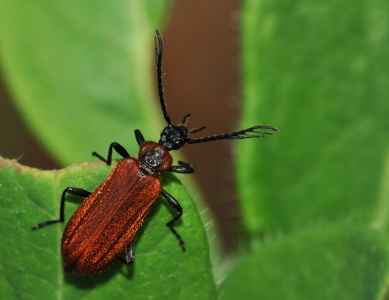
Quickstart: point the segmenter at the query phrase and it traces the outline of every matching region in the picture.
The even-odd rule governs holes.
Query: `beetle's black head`
[[[159,144],[169,151],[173,150],[177,150],[181,148],[185,145],[187,136],[189,135],[189,131],[187,127],[188,126],[182,125],[181,124],[177,126],[173,125],[169,125],[165,127],[161,134],[159,142]]]
[[[205,125],[199,128],[192,129],[188,129],[187,121],[191,114],[187,114],[181,123],[177,125],[170,124],[162,130],[161,137],[160,136],[159,144],[169,151],[174,150],[178,150],[183,147],[186,143],[190,143],[194,141],[187,137],[192,133],[198,132],[204,129]]]

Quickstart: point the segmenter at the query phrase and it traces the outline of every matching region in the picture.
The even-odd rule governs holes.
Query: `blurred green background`
[[[190,123],[194,128],[205,124],[210,134],[261,124],[271,124],[281,131],[270,138],[233,144],[220,142],[188,147],[184,151],[188,161],[195,165],[197,179],[219,223],[226,251],[233,250],[240,232],[246,238],[239,245],[239,256],[228,260],[222,258],[212,263],[226,266],[230,262],[231,269],[223,274],[223,283],[218,286],[220,298],[230,299],[384,299],[389,281],[389,241],[388,237],[389,187],[388,139],[389,3],[382,1],[361,1],[339,0],[316,1],[248,0],[243,2],[146,2],[144,8],[129,0],[124,11],[114,10],[120,17],[106,24],[96,14],[109,18],[109,14],[97,6],[83,14],[60,1],[67,14],[53,17],[48,28],[45,23],[33,22],[35,10],[26,6],[7,15],[0,12],[0,22],[15,23],[14,32],[23,33],[23,24],[33,24],[32,31],[44,28],[49,34],[59,23],[68,25],[59,42],[71,37],[78,41],[75,52],[47,50],[48,57],[33,48],[27,49],[18,43],[16,49],[24,49],[26,56],[34,55],[47,64],[37,64],[48,90],[41,91],[39,86],[24,79],[24,87],[35,95],[35,101],[40,101],[40,94],[46,96],[49,105],[38,106],[40,111],[52,109],[53,104],[46,95],[57,88],[64,90],[57,98],[68,96],[70,108],[66,115],[57,107],[58,116],[46,112],[47,119],[25,120],[42,131],[41,141],[55,153],[62,152],[62,164],[93,159],[88,155],[95,150],[104,154],[110,142],[118,140],[133,153],[136,148],[130,123],[142,130],[148,139],[156,139],[159,133],[154,130],[161,122],[158,107],[152,105],[156,93],[148,87],[153,86],[152,36],[156,26],[161,27],[165,45],[164,67],[169,111],[173,120],[178,121],[189,111],[192,115]],[[1,154],[20,159],[20,163],[51,168],[58,165],[46,158],[42,161],[29,159],[41,150],[27,144],[28,138],[22,138],[23,126],[10,130],[10,124],[18,124],[13,116],[3,109]],[[34,69],[34,65],[18,65],[19,73],[13,71],[11,64],[4,64],[11,82],[18,82],[19,76]],[[62,78],[56,71],[69,75],[66,62],[81,57],[80,62],[71,67],[75,75]],[[69,124],[60,132],[44,130],[60,121]],[[12,61],[13,55],[25,56],[2,46],[3,55]],[[30,96],[14,83],[12,87],[22,100]],[[13,18],[22,12],[33,19],[17,23]],[[142,99],[139,103],[119,105],[119,99]],[[73,135],[79,128],[91,132],[88,136]],[[92,75],[94,85],[83,84],[83,78]],[[235,178],[231,160],[232,154],[237,157]],[[113,54],[108,60],[99,60],[106,52]],[[160,25],[166,11],[170,15],[165,24]],[[61,50],[61,43],[51,43],[57,50]],[[29,38],[46,40],[37,34]],[[2,0],[1,4],[12,6],[9,1]],[[34,110],[34,103],[29,101],[29,108]],[[234,181],[238,184],[238,193],[234,189]],[[96,138],[93,143],[87,141],[89,137]],[[240,211],[235,200],[238,194]],[[94,98],[95,106],[87,101]]]

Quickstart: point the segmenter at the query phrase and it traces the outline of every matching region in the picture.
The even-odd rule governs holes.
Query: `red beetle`
[[[140,148],[138,158],[131,157],[125,149],[118,143],[112,143],[109,148],[107,160],[94,151],[93,155],[110,165],[112,161],[112,154],[113,148],[122,158],[104,182],[92,192],[73,187],[66,188],[62,193],[59,219],[43,222],[34,227],[33,230],[58,222],[64,222],[64,211],[65,197],[66,193],[86,198],[72,216],[67,224],[62,237],[62,254],[65,265],[65,271],[83,274],[92,274],[101,271],[119,258],[128,264],[134,262],[134,237],[141,225],[150,207],[159,195],[163,196],[178,213],[167,225],[179,241],[180,245],[185,252],[184,241],[172,226],[183,214],[182,208],[175,198],[162,189],[162,182],[158,175],[162,172],[167,171],[179,173],[194,173],[193,169],[189,164],[181,162],[177,166],[172,165],[172,157],[168,151],[181,149],[186,143],[191,144],[226,139],[241,139],[262,137],[272,133],[256,131],[259,129],[278,130],[270,126],[255,126],[244,130],[194,139],[187,138],[191,134],[203,130],[205,126],[189,130],[186,124],[189,114],[185,116],[182,122],[178,126],[172,125],[167,112],[165,97],[163,90],[162,57],[163,48],[161,36],[157,29],[155,40],[155,52],[159,97],[164,118],[169,125],[162,131],[159,142],[146,141],[139,130],[135,130],[135,136]],[[120,258],[124,252],[125,259]]]

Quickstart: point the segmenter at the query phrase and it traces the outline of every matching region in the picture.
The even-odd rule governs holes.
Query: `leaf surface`
[[[54,224],[32,232],[31,227],[44,221],[58,218],[61,193],[68,185],[92,190],[104,180],[111,168],[99,162],[77,164],[58,171],[42,171],[20,165],[13,161],[0,159],[0,202],[2,214],[0,225],[2,232],[2,254],[0,258],[1,276],[0,299],[122,299],[130,297],[137,299],[215,299],[215,293],[205,232],[196,208],[186,191],[174,175],[163,176],[165,190],[178,199],[184,210],[183,218],[175,227],[186,243],[186,252],[181,251],[177,240],[166,225],[176,214],[161,196],[157,199],[135,239],[136,255],[134,264],[127,266],[119,261],[100,274],[85,276],[64,273],[62,259],[60,252],[60,243],[64,224]],[[78,197],[67,195],[65,220],[68,220],[81,201]]]
[[[379,222],[381,227],[386,228],[389,214],[388,205],[388,164],[389,92],[387,83],[389,76],[388,16],[381,13],[389,9],[389,2],[379,1],[366,2],[334,1],[317,2],[307,1],[254,1],[245,1],[243,13],[242,34],[244,78],[244,94],[243,127],[259,123],[269,124],[281,129],[277,134],[259,143],[241,142],[239,146],[241,151],[237,162],[240,191],[246,229],[251,237],[258,237],[268,231],[290,232],[320,222],[335,222],[346,219],[352,222],[369,224]]]
[[[380,231],[345,224],[339,225],[331,226],[326,226],[308,229],[279,240],[261,245],[255,252],[243,259],[221,286],[221,291],[224,299],[293,299],[336,299],[341,300],[384,299],[389,279],[389,238]]]

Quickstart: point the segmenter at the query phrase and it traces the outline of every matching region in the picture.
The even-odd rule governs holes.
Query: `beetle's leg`
[[[107,159],[104,158],[100,155],[95,152],[92,153],[92,155],[97,157],[108,165],[110,165],[112,161],[112,151],[113,149],[120,155],[124,158],[129,157],[130,157],[129,153],[127,152],[125,148],[118,143],[116,142],[114,142],[110,144],[108,153],[107,158]]]
[[[136,129],[138,130],[133,131],[135,132],[135,136],[138,144],[140,147],[144,142],[145,144],[145,140],[142,133],[141,134],[140,130]]]
[[[120,260],[126,264],[132,264],[134,262],[135,254],[135,250],[134,241],[131,241],[124,253],[125,254],[125,258],[124,260],[121,256],[120,259]]]
[[[182,208],[175,198],[164,190],[162,188],[161,194],[168,202],[179,214],[166,224],[177,238],[182,249],[185,251],[185,244],[181,237],[173,227],[173,224],[182,216],[183,212]]]
[[[180,166],[171,166],[171,168],[167,171],[173,172],[185,174],[190,174],[194,173],[194,169],[192,165],[191,164],[180,161],[178,161],[179,165]]]
[[[55,220],[51,220],[41,223],[40,223],[32,228],[32,230],[40,229],[41,228],[47,225],[48,225],[60,222],[64,222],[64,215],[65,201],[65,197],[66,193],[85,198],[91,194],[91,192],[87,191],[86,190],[74,187],[67,187],[63,192],[62,194],[60,208],[60,215],[59,219]]]

